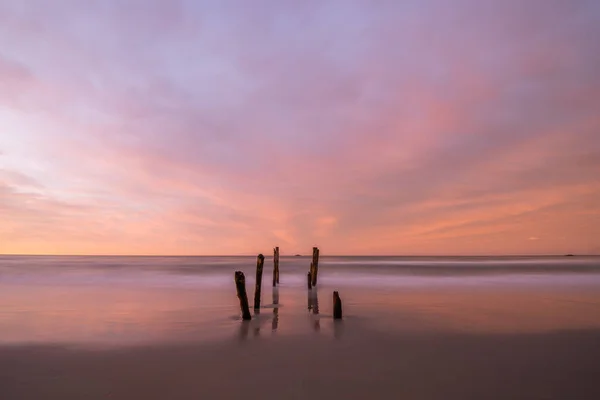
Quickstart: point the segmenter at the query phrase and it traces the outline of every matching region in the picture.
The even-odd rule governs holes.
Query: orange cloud
[[[379,7],[341,2],[331,9],[317,4],[228,6],[153,2],[123,11],[120,6],[49,8],[43,14],[9,1],[0,5],[0,48],[0,158],[0,253],[180,254],[236,254],[266,252],[278,244],[297,254],[317,244],[328,254],[444,254],[597,253],[600,166],[598,58],[595,41],[598,10],[589,2],[576,7],[562,2],[504,2],[484,7],[478,2],[462,0],[455,4],[398,2]]]

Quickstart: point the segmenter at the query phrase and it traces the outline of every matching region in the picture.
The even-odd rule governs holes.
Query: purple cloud
[[[372,2],[188,2],[184,1],[72,2],[3,2],[0,13],[0,169],[11,172],[1,195],[9,226],[24,232],[35,229],[40,241],[4,233],[3,252],[204,253],[254,253],[279,243],[295,253],[318,242],[329,253],[500,253],[553,253],[598,251],[587,238],[597,236],[600,198],[600,142],[598,138],[600,98],[600,55],[596,41],[600,8],[594,1],[461,1],[450,4],[442,1]],[[19,175],[40,183],[34,193],[19,193]],[[25,212],[35,213],[38,223],[32,227]],[[52,234],[57,224],[63,228],[60,235]]]

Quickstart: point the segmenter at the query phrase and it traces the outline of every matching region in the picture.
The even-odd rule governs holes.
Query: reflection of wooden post
[[[319,250],[317,247],[313,247],[313,255],[311,268],[312,278],[312,285],[313,287],[317,285],[318,266],[319,256]]]
[[[278,288],[273,288],[273,304],[274,306],[273,311],[272,330],[277,330],[278,326],[278,311],[279,297]]]
[[[254,305],[254,309],[256,310],[260,309],[261,289],[262,280],[262,276],[264,261],[264,257],[261,253],[257,257],[256,281],[255,288]]]
[[[240,302],[240,306],[242,313],[242,320],[251,320],[251,315],[249,309],[248,301],[245,284],[245,277],[242,271],[236,271],[234,277],[235,275],[235,281],[237,293]]]
[[[319,314],[318,292],[316,289],[315,289],[312,294],[314,294],[311,296],[312,302],[312,308],[313,314]]]
[[[240,325],[239,336],[240,340],[246,340],[249,334],[250,326],[253,323],[248,321],[243,321]]]
[[[308,290],[308,311],[312,310],[313,318],[311,318],[314,323],[313,326],[316,332],[320,331],[320,319],[318,315],[319,313],[318,292],[315,288],[314,290]]]
[[[337,291],[333,291],[333,318],[336,319],[342,319],[342,302]]]
[[[312,283],[311,285],[312,277],[312,273],[310,272],[308,272],[307,277],[307,286],[308,290],[311,290],[312,288]],[[311,269],[312,271],[312,268]]]
[[[274,250],[274,259],[273,280],[273,287],[275,287],[278,283],[279,285],[279,247],[275,247]]]

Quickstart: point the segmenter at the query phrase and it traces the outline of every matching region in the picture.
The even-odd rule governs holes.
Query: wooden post
[[[274,250],[274,262],[273,277],[272,286],[275,287],[278,283],[279,285],[279,247],[275,247]]]
[[[273,266],[272,283],[272,287],[276,287],[276,283],[277,281],[276,277],[277,271],[277,247],[273,248]]]
[[[243,271],[236,271],[234,277],[238,297],[240,302],[240,306],[242,313],[242,320],[251,320],[251,315],[249,309],[249,305],[246,291],[245,282],[245,277]]]
[[[317,285],[318,266],[319,256],[319,250],[317,247],[313,247],[313,254],[311,270],[312,272],[312,285],[313,287]]]
[[[276,282],[278,286],[279,284],[279,275],[280,275],[279,271],[279,267],[280,255],[279,248],[278,246],[276,247],[277,253],[277,269]]]
[[[333,291],[333,318],[336,319],[342,319],[342,302],[337,291]]]
[[[312,273],[309,271],[307,275],[307,284],[308,290],[311,290],[312,288],[312,283],[311,285],[312,279]]]
[[[264,260],[264,256],[260,253],[257,257],[256,280],[255,288],[254,303],[254,309],[256,310],[260,309],[261,289]]]

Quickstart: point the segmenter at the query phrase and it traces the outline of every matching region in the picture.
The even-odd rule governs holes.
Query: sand
[[[439,333],[387,335],[357,330],[345,324],[343,337],[337,338],[323,335],[275,337],[255,336],[251,331],[244,340],[220,342],[209,344],[158,345],[105,350],[79,349],[57,346],[26,346],[6,347],[0,350],[0,384],[2,399],[275,399],[390,399],[600,399],[598,379],[600,352],[600,331],[570,331],[541,334],[443,334]]]

